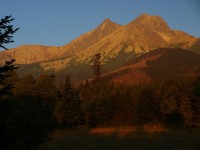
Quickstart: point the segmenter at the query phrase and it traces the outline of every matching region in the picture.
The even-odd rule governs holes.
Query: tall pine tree
[[[78,93],[74,88],[72,85],[71,80],[70,82],[69,76],[66,76],[66,78],[64,83],[65,84],[61,86],[60,91],[60,97],[56,105],[55,112],[55,116],[59,126],[62,127],[71,127],[79,125],[81,121],[81,108],[80,99]]]
[[[11,26],[10,23],[15,19],[11,17],[13,16],[6,16],[0,20],[0,48],[7,49],[5,46],[5,44],[8,44],[14,42],[12,39],[14,37],[12,36],[19,28],[14,29],[12,24]],[[13,63],[15,61],[14,59],[5,62],[5,65],[1,66],[0,67],[0,100],[4,98],[5,96],[5,95],[9,94],[12,88],[12,84],[7,84],[5,83],[5,79],[9,77],[9,72],[14,70],[18,68],[14,66]]]
[[[99,53],[95,55],[92,67],[93,68],[94,80],[97,84],[100,84],[101,68],[101,54]]]

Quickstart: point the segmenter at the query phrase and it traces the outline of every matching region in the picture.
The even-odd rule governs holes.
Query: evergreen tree
[[[53,75],[47,75],[43,74],[41,75],[36,79],[35,88],[35,93],[37,96],[42,98],[44,104],[49,106],[52,110],[53,111],[55,106],[55,102],[57,95],[57,89],[55,85],[55,76]]]
[[[12,39],[14,37],[12,36],[19,28],[14,29],[13,27],[14,26],[9,24],[15,19],[11,17],[13,16],[5,16],[5,17],[1,19],[0,24],[0,47],[4,49],[8,49],[3,45],[6,44],[14,42]]]
[[[135,106],[135,111],[137,118],[138,123],[142,125],[148,123],[155,123],[159,122],[160,116],[160,109],[159,102],[157,100],[156,94],[154,88],[152,86],[148,85],[145,86],[140,89],[140,90],[139,94],[138,94]]]
[[[80,124],[81,120],[81,105],[79,95],[77,91],[76,91],[72,85],[71,80],[70,82],[69,76],[66,76],[66,78],[64,83],[65,84],[61,86],[60,91],[60,97],[56,105],[55,112],[55,116],[59,126],[62,127],[72,127]]]
[[[9,83],[6,82],[6,78],[7,79],[11,76],[10,73],[18,68],[19,67],[15,67],[13,64],[14,60],[9,60],[11,61],[6,61],[4,66],[0,67],[0,100],[4,99],[6,96],[7,95],[11,94],[12,88],[13,88],[13,84]]]
[[[14,29],[13,27],[14,26],[9,24],[15,19],[11,17],[13,16],[6,16],[0,20],[0,48],[7,49],[5,46],[5,44],[11,43],[15,41],[12,40],[13,36],[12,36],[19,28]],[[13,63],[16,60],[8,60],[10,61],[6,61],[4,66],[0,66],[0,100],[4,98],[5,95],[9,94],[12,88],[12,84],[7,84],[5,83],[5,79],[9,77],[8,73],[10,72],[8,71],[12,71],[18,68],[14,66]]]
[[[9,60],[11,61],[6,61],[4,65],[0,67],[0,150],[35,150],[40,148],[43,143],[47,140],[48,134],[52,131],[53,125],[52,113],[47,105],[45,105],[41,98],[37,97],[35,93],[35,81],[32,76],[26,77],[19,81],[15,84],[14,95],[10,94],[13,87],[12,83],[17,81],[17,79],[11,79],[7,78],[13,76],[13,70],[18,69],[13,64],[14,60]],[[5,18],[1,19],[0,24],[0,47],[4,49],[8,49],[3,45],[13,42],[12,35],[19,29],[13,29],[13,26],[9,24],[14,20],[11,16],[6,16]]]
[[[194,98],[193,100],[192,107],[195,112],[194,119],[195,117],[194,121],[195,119],[195,124],[198,126],[200,126],[200,77],[197,77],[194,82],[193,85],[194,90],[193,91]]]
[[[90,97],[91,96],[91,98],[89,100],[84,102],[82,107],[84,115],[84,121],[86,125],[90,127],[94,127],[96,126],[98,121],[97,122],[96,112],[97,106],[96,97],[91,95],[94,94],[95,93],[91,93]]]
[[[194,82],[194,86],[193,84],[194,88],[194,94],[199,100],[200,98],[200,76],[196,78]]]
[[[102,125],[110,123],[110,121],[109,123],[110,119],[112,119],[114,111],[113,108],[113,100],[111,96],[110,97],[108,93],[107,95],[103,93],[102,93],[98,99],[97,102],[96,115],[98,122],[98,124],[102,124]]]
[[[17,82],[16,83],[14,89],[14,95],[18,97],[26,97],[30,99],[30,98],[33,99],[34,99],[35,94],[36,95],[35,91],[36,87],[35,88],[36,81],[33,77],[33,76],[29,74],[27,75],[22,78]]]
[[[52,113],[48,106],[43,103],[42,99],[41,99],[37,97],[19,97],[15,96],[17,97],[13,97],[6,102],[8,102],[7,113],[9,113],[5,121],[5,126],[4,131],[5,129],[6,133],[4,139],[5,149],[12,150],[14,149],[19,150],[35,150],[40,149],[41,146],[48,140],[48,136],[51,131],[53,130],[54,124]],[[5,139],[6,136],[7,139]]]
[[[99,52],[97,55],[96,53],[94,60],[92,68],[93,68],[94,80],[98,85],[100,83],[101,69],[101,59],[100,61],[101,57],[101,55]]]

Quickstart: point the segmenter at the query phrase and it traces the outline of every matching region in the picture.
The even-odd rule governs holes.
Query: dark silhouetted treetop
[[[93,66],[92,64],[94,79],[97,84],[101,83],[100,82],[101,70],[101,54],[99,53],[94,56]]]
[[[11,17],[13,16],[5,16],[5,17],[1,19],[0,24],[0,47],[4,49],[8,49],[3,45],[6,44],[11,43],[15,41],[11,39],[14,37],[12,36],[18,29],[19,31],[19,28],[15,28],[14,30],[13,25],[10,25],[10,23],[15,19]]]
[[[7,49],[4,45],[5,44],[11,43],[15,41],[12,40],[13,36],[12,36],[19,28],[14,29],[12,24],[11,26],[10,23],[15,19],[11,17],[13,16],[6,16],[0,20],[0,48]],[[5,82],[5,78],[6,80],[9,76],[9,72],[12,71],[16,70],[19,67],[15,67],[13,64],[13,62],[16,60],[12,59],[14,60],[6,61],[4,66],[0,66],[0,99],[2,99],[4,95],[9,94],[12,88],[12,85],[10,84],[7,85]]]
[[[10,74],[9,73],[17,69],[19,67],[14,66],[13,63],[15,60],[9,60],[11,61],[6,61],[4,66],[0,67],[0,99],[3,99],[4,95],[7,95],[11,93],[11,88],[12,90],[13,86],[14,85],[10,84],[5,83],[5,80],[10,77]]]

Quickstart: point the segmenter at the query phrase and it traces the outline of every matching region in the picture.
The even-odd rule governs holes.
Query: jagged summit
[[[118,24],[112,21],[110,20],[112,19],[107,18],[104,20],[103,21],[98,27],[98,29],[102,30],[106,30],[115,29],[121,26],[121,25]]]
[[[101,24],[107,23],[105,24],[109,23],[113,23],[110,18],[105,18],[107,19],[104,19],[102,23]]]
[[[161,32],[171,32],[171,29],[167,23],[162,17],[155,15],[151,15],[144,13],[142,14],[130,23],[131,24],[135,25],[133,26],[141,27],[150,28],[156,31]]]
[[[145,19],[150,17],[152,16],[146,13],[142,13],[138,18]]]
[[[143,13],[136,18],[137,19],[145,20],[149,19],[154,20],[158,19],[161,20],[165,20],[163,18],[158,15],[152,15],[145,13]]]

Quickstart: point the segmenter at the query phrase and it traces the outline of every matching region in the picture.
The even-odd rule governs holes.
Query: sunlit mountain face
[[[11,49],[8,51],[2,51],[0,54],[1,59],[0,61],[1,65],[6,60],[12,58],[16,59],[16,64],[21,66],[18,72],[21,75],[32,73],[35,77],[43,73],[53,73],[59,77],[65,74],[69,74],[74,80],[84,80],[92,77],[91,65],[95,54],[100,53],[103,66],[103,73],[109,74],[110,71],[119,70],[123,70],[122,68],[129,62],[140,59],[139,64],[135,63],[132,65],[134,69],[134,65],[142,66],[143,70],[139,69],[138,76],[145,76],[145,80],[151,80],[158,77],[157,76],[156,70],[152,69],[154,66],[164,64],[169,61],[174,64],[168,64],[162,68],[179,63],[178,60],[182,55],[186,56],[188,53],[188,59],[183,59],[181,65],[182,69],[178,65],[179,68],[175,74],[184,73],[181,70],[186,70],[190,68],[188,75],[196,75],[195,71],[199,72],[198,65],[198,61],[194,64],[189,61],[192,60],[192,55],[195,58],[199,57],[200,51],[200,39],[181,31],[171,29],[164,19],[159,16],[153,16],[146,14],[142,14],[138,18],[123,26],[113,22],[109,19],[105,19],[98,27],[84,34],[65,45],[60,47],[53,46],[31,45],[25,45]],[[156,57],[156,60],[151,63],[145,62],[146,57],[143,59],[142,55],[149,53],[159,48],[164,48],[164,50],[157,51],[155,54],[151,54],[152,58]],[[139,65],[142,61],[147,64],[146,67]],[[166,70],[162,70],[162,73],[161,77],[166,74]],[[178,48],[178,50],[171,50],[168,48]],[[161,62],[164,58],[165,62]],[[173,61],[171,60],[173,56]]]

